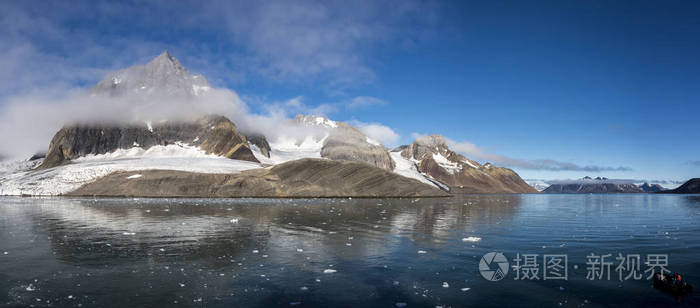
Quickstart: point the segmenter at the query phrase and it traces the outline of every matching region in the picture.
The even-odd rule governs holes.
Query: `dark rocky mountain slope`
[[[677,188],[675,189],[662,191],[661,193],[688,194],[700,194],[700,178],[694,178],[689,180]]]
[[[222,116],[211,115],[202,117],[192,121],[166,121],[155,124],[147,123],[123,125],[73,125],[67,126],[58,131],[51,142],[44,161],[38,168],[50,168],[63,164],[79,157],[91,154],[104,154],[120,149],[127,149],[137,146],[146,149],[156,145],[165,145],[177,143],[184,143],[194,146],[198,146],[207,153],[223,156],[227,158],[258,162],[251,151],[247,139],[239,133],[235,125],[228,119]]]
[[[269,168],[263,168],[245,171],[237,174],[208,174],[161,170],[130,172],[117,172],[86,185],[68,194],[76,196],[127,196],[150,197],[442,197],[450,195],[431,186],[364,163],[309,158],[286,162]]]

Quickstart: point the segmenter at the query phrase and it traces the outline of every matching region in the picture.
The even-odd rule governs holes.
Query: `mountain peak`
[[[166,50],[146,64],[141,66],[133,66],[110,74],[93,88],[92,92],[98,94],[107,94],[111,96],[134,95],[150,95],[154,94],[181,97],[196,96],[204,92],[208,91],[210,87],[206,79],[200,75],[190,75],[186,68],[174,57]]]
[[[162,69],[164,68],[173,70],[170,73],[187,73],[187,70],[181,65],[179,61],[168,52],[168,50],[165,50],[159,55],[149,62],[149,63],[145,65],[146,68],[157,69]]]

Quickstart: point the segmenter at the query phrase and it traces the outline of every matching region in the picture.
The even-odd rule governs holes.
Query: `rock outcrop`
[[[361,162],[387,170],[393,170],[394,163],[386,149],[378,142],[371,139],[354,127],[347,123],[333,121],[323,117],[308,115],[298,115],[293,119],[297,123],[317,127],[327,131],[327,136],[323,144],[321,151],[321,157],[327,158],[333,160],[352,161]]]
[[[202,117],[192,121],[167,121],[156,123],[146,123],[123,125],[72,125],[64,127],[56,133],[51,142],[45,160],[38,168],[49,168],[61,165],[79,157],[91,154],[104,154],[120,149],[139,147],[146,149],[156,145],[165,145],[177,143],[183,143],[199,147],[207,153],[234,159],[258,162],[251,151],[247,139],[239,133],[235,125],[227,117],[211,115]]]
[[[507,168],[497,167],[489,163],[482,165],[450,150],[446,144],[444,137],[437,135],[431,135],[416,139],[413,143],[404,148],[401,152],[402,156],[416,164],[419,172],[449,187],[451,192],[460,193],[538,193],[535,189],[530,186],[516,173],[512,170]]]
[[[246,139],[247,139],[251,146],[255,146],[265,157],[270,158],[270,153],[271,149],[269,144],[265,136],[261,134],[256,133],[253,133],[249,134],[245,134]]]
[[[150,197],[311,197],[441,197],[450,195],[431,186],[364,163],[307,158],[283,163],[270,168],[264,168],[249,170],[236,174],[207,174],[158,170],[115,173],[83,186],[69,194],[75,196],[127,196]]]

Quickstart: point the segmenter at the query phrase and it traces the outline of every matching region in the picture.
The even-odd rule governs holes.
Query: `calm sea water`
[[[673,306],[700,306],[698,294],[678,299],[653,289],[649,280],[619,280],[613,264],[610,279],[587,280],[587,255],[612,254],[611,261],[618,255],[640,254],[643,261],[650,254],[667,254],[669,270],[681,272],[688,281],[700,288],[700,195],[477,195],[435,199],[353,199],[281,200],[259,199],[225,200],[185,199],[80,199],[58,198],[0,198],[0,306],[165,307],[399,307],[528,306],[532,307]],[[567,280],[542,280],[542,269],[538,270],[539,280],[516,280],[516,254],[537,254],[540,268],[544,254],[565,254],[567,258]],[[495,282],[484,279],[478,269],[483,254],[500,251],[510,261],[510,270],[504,279]],[[468,237],[479,237],[481,241],[468,241]]]

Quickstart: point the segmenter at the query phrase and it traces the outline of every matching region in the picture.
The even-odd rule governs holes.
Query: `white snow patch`
[[[147,127],[150,132],[153,132],[152,122],[150,121],[146,121],[146,123]]]
[[[166,170],[184,171],[202,173],[237,173],[244,170],[259,168],[259,164],[251,162],[231,159],[209,154],[197,147],[181,144],[173,144],[165,146],[154,146],[146,150],[138,147],[127,149],[120,149],[111,153],[96,155],[90,155],[73,160],[70,164],[43,170],[27,170],[6,174],[0,174],[0,195],[58,195],[65,194],[97,179],[117,171]]]
[[[400,152],[390,152],[391,157],[395,163],[394,173],[396,173],[402,176],[415,179],[435,187],[440,188],[436,184],[426,178],[426,176],[419,172],[417,168],[415,163],[403,157]]]
[[[462,166],[460,164],[450,161],[440,153],[436,153],[438,154],[433,154],[433,158],[438,165],[445,169],[448,173],[453,174],[462,170]]]
[[[337,122],[331,120],[323,117],[316,117],[315,120],[315,124],[318,125],[325,126],[331,128],[337,128]]]
[[[136,142],[133,142],[133,146],[136,147],[140,147],[140,144]]]
[[[128,179],[134,179],[142,177],[142,175],[140,174],[136,174],[126,177]]]
[[[325,274],[330,274],[338,272],[336,271],[338,270],[330,269],[326,269],[322,272]]]
[[[304,139],[300,140],[293,138],[282,136],[270,144],[270,158],[264,157],[260,161],[264,163],[277,164],[293,160],[305,158],[321,158],[321,150],[328,135],[327,133],[323,138],[319,139],[309,136],[304,137]]]

